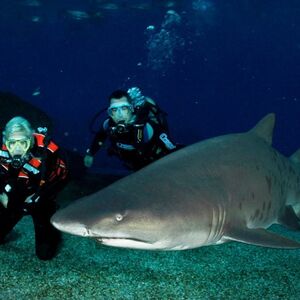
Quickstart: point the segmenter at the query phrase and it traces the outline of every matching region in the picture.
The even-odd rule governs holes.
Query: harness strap
[[[142,143],[143,141],[144,134],[144,130],[145,124],[134,124],[133,127],[134,125],[135,137],[135,144],[138,145]]]

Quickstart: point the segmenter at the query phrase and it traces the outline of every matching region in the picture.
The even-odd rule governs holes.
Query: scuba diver
[[[18,116],[11,119],[6,125],[2,135],[2,139],[3,143],[0,152],[0,244],[5,243],[5,238],[24,215],[29,215],[32,217],[35,231],[35,251],[38,258],[42,260],[51,260],[56,254],[60,240],[60,232],[51,225],[50,219],[57,209],[57,205],[55,199],[59,191],[67,184],[68,170],[59,148],[46,134],[46,128],[40,128],[36,133],[32,128],[30,123],[22,117]]]
[[[148,97],[143,96],[139,88],[133,87],[127,91],[119,90],[114,91],[109,97],[109,101],[110,105],[107,110],[109,116],[103,123],[100,129],[96,134],[84,158],[84,163],[87,168],[91,167],[94,160],[94,156],[103,145],[107,137],[110,142],[110,146],[108,150],[108,155],[115,155],[121,160],[127,168],[135,171],[164,156],[178,149],[178,146],[171,141],[168,135],[168,128],[164,112],[160,110],[156,103]]]

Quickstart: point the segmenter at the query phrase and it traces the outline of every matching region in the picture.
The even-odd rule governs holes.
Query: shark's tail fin
[[[298,170],[300,173],[300,149],[298,149],[295,153],[290,156],[290,159],[293,164]],[[299,203],[295,205],[293,205],[293,208],[299,219],[300,219],[300,200]]]

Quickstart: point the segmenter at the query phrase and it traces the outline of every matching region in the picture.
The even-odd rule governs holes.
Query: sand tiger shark
[[[247,132],[220,136],[208,139],[186,147],[171,154],[91,195],[78,200],[55,214],[52,218],[52,224],[61,231],[80,236],[93,238],[105,245],[150,250],[180,250],[219,244],[230,241],[235,241],[267,247],[292,249],[300,248],[300,243],[267,230],[273,223],[281,224],[291,229],[300,230],[300,150],[288,159],[271,147],[275,115],[269,113],[252,129]]]

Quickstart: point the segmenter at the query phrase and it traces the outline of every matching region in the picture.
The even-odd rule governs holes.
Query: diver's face
[[[5,140],[5,144],[11,157],[20,156],[20,157],[24,157],[27,153],[30,147],[30,138],[23,133],[25,132],[15,132],[11,134],[10,134],[6,141]]]
[[[114,98],[112,98],[110,102],[110,106],[108,109],[108,113],[112,119],[115,123],[119,123],[122,122],[126,124],[130,123],[133,117],[133,110],[132,106],[128,101],[128,100],[125,96],[123,97],[118,99]]]

